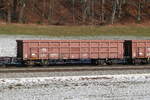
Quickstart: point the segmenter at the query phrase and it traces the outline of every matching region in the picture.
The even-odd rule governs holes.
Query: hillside
[[[150,36],[150,26],[144,24],[144,28],[143,25],[116,25],[98,26],[64,26],[40,25],[18,24],[0,24],[0,35],[31,35],[36,36],[40,35],[54,37],[78,37],[82,36],[84,37],[88,36],[92,37],[103,36],[122,36],[126,38],[127,39],[125,36],[131,36],[138,37],[140,38],[145,37],[149,38]]]
[[[6,21],[10,23],[12,22],[15,23],[32,23],[39,24],[58,25],[98,25],[111,24],[118,23],[122,24],[131,23],[145,23],[150,22],[150,0],[0,0],[0,20],[2,21]]]

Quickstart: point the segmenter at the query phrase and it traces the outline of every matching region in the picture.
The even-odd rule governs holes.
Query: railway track
[[[106,70],[139,70],[146,69],[150,69],[150,66],[148,65],[144,66],[82,66],[74,67],[76,66],[71,67],[67,66],[68,67],[64,66],[54,67],[55,66],[51,67],[43,67],[45,68],[38,67],[34,67],[30,68],[32,67],[22,68],[24,67],[18,68],[15,67],[11,68],[0,68],[0,73],[20,73],[27,72],[25,73],[30,72],[64,72],[71,71],[69,72],[74,71],[91,71]]]

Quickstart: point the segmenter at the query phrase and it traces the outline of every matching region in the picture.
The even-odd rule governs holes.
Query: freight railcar
[[[130,52],[131,52],[132,63],[135,64],[146,64],[150,62],[150,40],[130,40],[131,46],[132,47]]]
[[[78,63],[86,62],[94,64],[102,64],[102,65],[106,64],[110,64],[126,60],[124,58],[125,55],[124,48],[129,46],[124,46],[124,40],[17,40],[17,58],[25,64],[29,65],[33,65],[37,64],[46,65],[61,63],[62,64],[73,63],[77,62]]]

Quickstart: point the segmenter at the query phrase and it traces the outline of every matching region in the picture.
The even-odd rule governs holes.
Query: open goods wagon
[[[68,63],[80,62],[85,61],[83,62],[89,61],[94,64],[111,64],[117,60],[121,60],[124,59],[124,40],[17,40],[17,58],[21,59],[25,64],[33,65],[36,64],[40,64],[45,65],[61,63],[65,64]]]
[[[131,56],[133,64],[142,64],[149,63],[150,61],[150,40],[130,40],[131,45],[131,49],[132,53],[130,54],[132,57]]]

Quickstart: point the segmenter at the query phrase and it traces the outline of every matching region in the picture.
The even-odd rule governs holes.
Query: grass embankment
[[[5,24],[4,25],[0,25],[0,34],[9,35],[40,35],[57,36],[95,36],[99,35],[108,36],[150,36],[150,26],[138,26],[134,25],[128,26],[109,26],[52,26],[28,25],[24,25],[8,24],[10,25]]]

